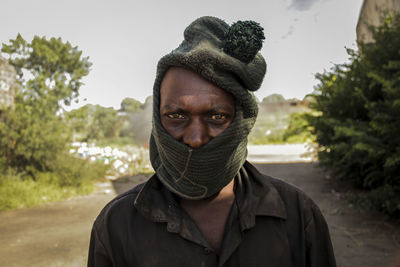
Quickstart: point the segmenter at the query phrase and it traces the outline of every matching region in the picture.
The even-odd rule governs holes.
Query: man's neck
[[[182,207],[194,221],[208,242],[215,250],[218,254],[221,245],[227,220],[233,203],[235,198],[234,189],[234,178],[232,181],[227,185],[217,194],[207,199],[195,200],[181,199],[180,203]]]

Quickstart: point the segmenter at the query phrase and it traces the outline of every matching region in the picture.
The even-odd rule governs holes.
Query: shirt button
[[[212,250],[210,248],[206,247],[203,249],[204,254],[207,255],[211,254],[212,252]]]
[[[172,222],[173,223],[168,223],[167,228],[168,230],[172,231],[176,230],[177,226],[176,228],[177,225],[176,224]]]

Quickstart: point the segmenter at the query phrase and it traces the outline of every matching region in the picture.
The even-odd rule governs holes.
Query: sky
[[[267,61],[267,72],[262,86],[255,94],[260,100],[271,94],[278,93],[287,98],[302,98],[313,91],[314,86],[319,82],[314,78],[315,74],[328,70],[334,65],[346,62],[348,58],[345,47],[356,49],[356,25],[363,0],[221,0],[217,1],[205,0],[170,0],[166,1],[104,0],[0,0],[0,43],[8,43],[20,33],[25,40],[31,41],[34,36],[59,37],[82,50],[84,56],[88,56],[93,65],[80,90],[79,102],[71,107],[75,108],[88,103],[117,108],[125,97],[131,97],[143,102],[147,96],[151,95],[158,60],[178,46],[183,39],[183,30],[196,18],[206,15],[218,17],[231,24],[238,20],[255,20],[264,28],[266,38],[261,52]]]

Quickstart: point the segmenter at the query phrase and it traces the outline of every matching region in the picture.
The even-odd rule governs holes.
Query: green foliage
[[[123,114],[121,120],[122,118],[122,126],[120,135],[124,138],[130,138],[132,143],[134,136],[135,138],[135,132],[138,132],[137,123],[136,126],[133,120],[132,122],[132,118],[134,117],[143,110],[144,106],[145,105],[135,99],[126,97],[121,103],[121,108],[120,110]]]
[[[303,138],[299,138],[299,136],[293,136],[289,137],[288,131],[292,131],[292,129],[288,130],[288,127],[295,127],[292,120],[297,116],[293,114],[300,114],[309,112],[308,103],[310,101],[300,101],[295,99],[287,100],[281,95],[277,94],[273,94],[264,98],[262,102],[259,105],[259,113],[255,124],[248,138],[250,144],[267,144],[290,143],[295,143],[304,142]],[[301,134],[307,136],[305,132]]]
[[[82,84],[81,79],[89,73],[89,69],[91,65],[87,58],[82,58],[82,53],[77,47],[73,47],[69,42],[63,43],[61,38],[51,38],[48,40],[44,37],[35,36],[31,43],[26,42],[19,33],[15,40],[10,40],[10,44],[3,44],[2,49],[3,55],[8,55],[10,63],[15,67],[18,74],[18,80],[20,84],[20,90],[23,95],[23,99],[29,103],[39,101],[41,105],[45,105],[47,109],[51,108],[51,112],[55,112],[59,110],[61,103],[68,104],[79,95],[79,89]],[[27,72],[29,77],[25,78]]]
[[[96,179],[104,176],[109,167],[101,162],[90,162],[86,160],[79,158],[69,154],[62,155],[58,155],[52,163],[51,172],[41,172],[37,174],[38,180],[46,181],[50,184],[55,184],[61,187],[70,186],[75,187],[79,187],[82,185],[87,184]]]
[[[120,136],[120,132],[124,122],[124,119],[118,115],[118,111],[113,109],[112,107],[107,108],[99,105],[94,105],[88,104],[78,109],[72,110],[70,112],[66,113],[66,117],[74,132],[75,133],[76,141],[92,142],[105,140],[106,139],[114,139]]]
[[[94,189],[93,180],[104,176],[109,166],[99,163],[93,163],[67,155],[62,157],[58,156],[55,171],[49,172],[35,172],[36,180],[32,180],[30,176],[24,176],[20,173],[13,171],[10,169],[4,174],[0,175],[0,210],[6,210],[34,206],[50,201],[54,201],[68,198],[73,196],[91,193]]]
[[[379,208],[377,209],[385,211],[389,214],[398,214],[398,210],[400,209],[400,187],[394,187],[390,185],[384,185],[374,190],[363,193],[359,193],[358,195],[354,195],[349,197],[350,202],[354,203],[362,209],[369,210]]]
[[[117,137],[100,139],[95,141],[96,146],[101,147],[105,147],[109,146],[113,148],[123,148],[127,146],[135,145],[135,141],[132,137],[126,136],[119,136]]]
[[[93,113],[88,115],[92,118],[88,126],[89,127],[88,132],[88,140],[92,140],[105,138],[109,138],[119,136],[120,123],[118,116],[117,111],[110,107],[110,108],[103,107],[99,105],[95,105],[94,108]]]
[[[139,110],[143,107],[143,104],[139,101],[135,99],[127,97],[123,99],[121,103],[121,107],[120,109],[122,112],[131,113],[135,112]]]
[[[271,116],[271,114],[267,116],[258,116],[257,120],[248,138],[248,142],[253,145],[268,144],[275,144],[284,143],[283,136],[285,131],[285,127],[288,123],[288,118],[289,114],[286,118],[275,119],[281,116],[276,114]],[[279,121],[279,123],[276,122]]]
[[[39,204],[48,201],[55,200],[90,191],[93,179],[101,177],[105,174],[107,166],[90,163],[84,160],[76,158],[68,154],[68,150],[72,135],[65,119],[64,105],[68,105],[78,96],[82,78],[88,74],[91,63],[87,59],[82,57],[82,52],[68,42],[64,43],[61,39],[52,38],[48,39],[35,36],[29,44],[19,34],[16,39],[10,40],[10,44],[3,44],[1,51],[3,57],[8,57],[9,63],[13,65],[17,72],[17,89],[14,107],[3,110],[0,119],[0,210],[23,207]]]
[[[25,41],[19,33],[16,39],[10,40],[10,44],[3,44],[1,51],[3,56],[8,56],[10,64],[14,66],[17,72],[18,89],[16,93],[15,108],[6,110],[2,113],[0,128],[0,156],[3,170],[7,168],[14,168],[21,172],[33,175],[33,171],[51,171],[51,163],[57,155],[66,150],[66,145],[71,138],[62,115],[62,104],[67,105],[78,96],[79,89],[82,84],[81,79],[88,74],[90,64],[87,59],[81,57],[82,52],[68,43],[63,43],[61,39],[52,38],[48,40],[44,37],[35,36],[30,43]]]
[[[290,116],[289,124],[285,131],[283,135],[283,140],[289,143],[303,143],[310,142],[314,139],[311,133],[313,129],[312,128],[309,124],[307,119],[309,116],[313,116],[308,112],[304,112],[306,113],[292,113]]]
[[[66,143],[69,139],[68,131],[65,131],[65,125],[61,118],[42,110],[41,107],[34,107],[17,102],[14,110],[8,109],[2,115],[0,126],[0,157],[3,164],[0,168],[4,170],[9,167],[14,168],[21,172],[26,172],[32,174],[32,170],[37,170],[42,171],[49,170],[49,164],[55,158],[57,154],[64,150]]]
[[[132,98],[125,98],[121,103],[121,107],[118,111],[112,108],[106,108],[99,105],[86,105],[78,109],[72,110],[64,115],[65,116],[74,133],[74,141],[80,141],[94,143],[101,146],[115,145],[119,147],[126,145],[140,144],[144,145],[148,144],[151,128],[152,98],[148,97],[144,104]]]
[[[262,102],[265,103],[279,103],[284,102],[286,101],[284,97],[282,95],[278,94],[272,94],[268,96],[263,98]]]
[[[117,143],[133,144],[144,145],[148,145],[150,133],[151,133],[151,125],[152,103],[152,97],[147,97],[143,104],[140,102],[132,98],[125,98],[121,103],[121,112],[119,116],[120,120],[120,135],[119,133],[120,141]],[[110,139],[111,143],[116,140]]]
[[[400,194],[400,136],[398,132],[400,127],[400,15],[384,19],[382,26],[372,29],[375,43],[361,44],[359,53],[349,49],[350,63],[335,66],[331,72],[325,72],[316,76],[320,82],[312,96],[315,101],[310,106],[320,114],[307,118],[320,145],[318,156],[322,165],[333,170],[339,178],[353,181],[357,185],[371,192],[369,196],[372,203],[380,209],[390,214],[400,215],[400,199],[391,196]]]

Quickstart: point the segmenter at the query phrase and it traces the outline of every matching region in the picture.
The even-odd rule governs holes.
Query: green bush
[[[257,134],[255,130],[253,134],[249,135],[248,142],[249,140],[249,144],[254,145],[273,144],[280,144],[284,143],[283,137],[284,133],[284,129],[278,129],[280,130],[275,130],[268,134],[262,132]]]
[[[363,193],[360,193],[357,195],[350,196],[349,200],[361,208],[366,210],[375,209],[377,208],[385,211],[389,214],[398,214],[398,210],[400,209],[400,187],[394,187],[390,185],[385,185],[374,190]]]
[[[309,124],[307,118],[309,116],[313,116],[308,112],[304,112],[306,113],[293,113],[290,115],[290,119],[289,124],[285,131],[283,135],[283,140],[287,142],[288,143],[302,143],[311,142],[313,139],[312,133],[312,128]]]
[[[64,117],[64,106],[68,105],[78,97],[83,78],[88,74],[91,64],[86,57],[82,57],[82,52],[68,42],[64,42],[59,38],[34,37],[29,43],[18,34],[16,39],[10,40],[9,44],[2,44],[1,55],[8,58],[9,63],[17,70],[17,81],[15,107],[2,110],[0,121],[0,171],[10,168],[14,169],[23,174],[28,173],[32,176],[33,172],[41,172],[54,171],[50,165],[54,165],[54,159],[61,153],[65,153],[68,143],[73,140]]]
[[[280,113],[274,114],[269,114],[268,115],[260,114],[259,115],[255,124],[252,130],[249,135],[248,139],[249,143],[254,145],[265,144],[274,144],[283,143],[283,136],[285,128],[288,123],[289,114],[280,115]]]
[[[40,172],[35,175],[36,180],[40,181],[47,181],[48,183],[55,184],[62,187],[65,186],[69,186],[78,187],[84,184],[92,182],[95,178],[104,177],[104,176],[109,166],[104,164],[100,162],[90,162],[87,160],[83,159],[67,154],[63,154],[58,156],[54,162],[52,162],[53,166],[51,166],[52,172]]]
[[[93,180],[104,177],[108,167],[101,163],[92,162],[67,155],[62,157],[58,157],[56,161],[58,163],[54,167],[54,171],[41,172],[37,171],[34,172],[35,179],[29,175],[24,175],[9,168],[4,174],[0,174],[0,210],[4,210],[15,209],[39,205],[47,202],[65,199],[73,196],[87,194],[93,191],[94,187]]]
[[[370,204],[379,209],[392,215],[400,215],[400,198],[392,196],[400,196],[400,78],[400,16],[396,15],[392,17],[386,17],[381,26],[371,29],[376,42],[367,44],[361,43],[359,53],[349,49],[350,63],[335,66],[332,71],[316,75],[320,82],[312,96],[315,100],[310,105],[319,115],[309,116],[308,121],[319,145],[318,156],[321,164],[334,172],[339,178],[351,181],[356,185],[369,191],[364,197],[370,200]]]
[[[10,109],[4,110],[0,119],[0,171],[8,168],[12,168],[24,173],[34,170],[41,171],[49,170],[49,163],[54,160],[58,154],[66,150],[66,144],[71,137],[69,133],[68,128],[60,117],[38,110],[42,107],[38,105],[34,107],[21,101],[19,95],[14,109]]]
[[[17,80],[15,106],[7,108],[1,107],[0,122],[0,210],[32,206],[45,202],[61,199],[78,194],[86,193],[93,189],[93,180],[105,175],[107,167],[101,164],[91,163],[74,157],[68,154],[69,144],[72,140],[72,133],[66,120],[64,107],[77,99],[82,79],[88,74],[91,64],[86,57],[82,57],[82,52],[68,42],[64,42],[59,38],[34,37],[31,42],[26,42],[19,33],[15,40],[10,40],[9,44],[2,44],[1,55],[8,58],[9,63],[17,70]]]
[[[115,110],[111,107],[105,107],[98,105],[88,104],[84,106],[66,113],[67,122],[71,125],[71,127],[75,134],[77,140],[86,142],[98,140],[114,138],[119,137],[120,128],[121,124],[121,120],[118,116],[117,110]]]

